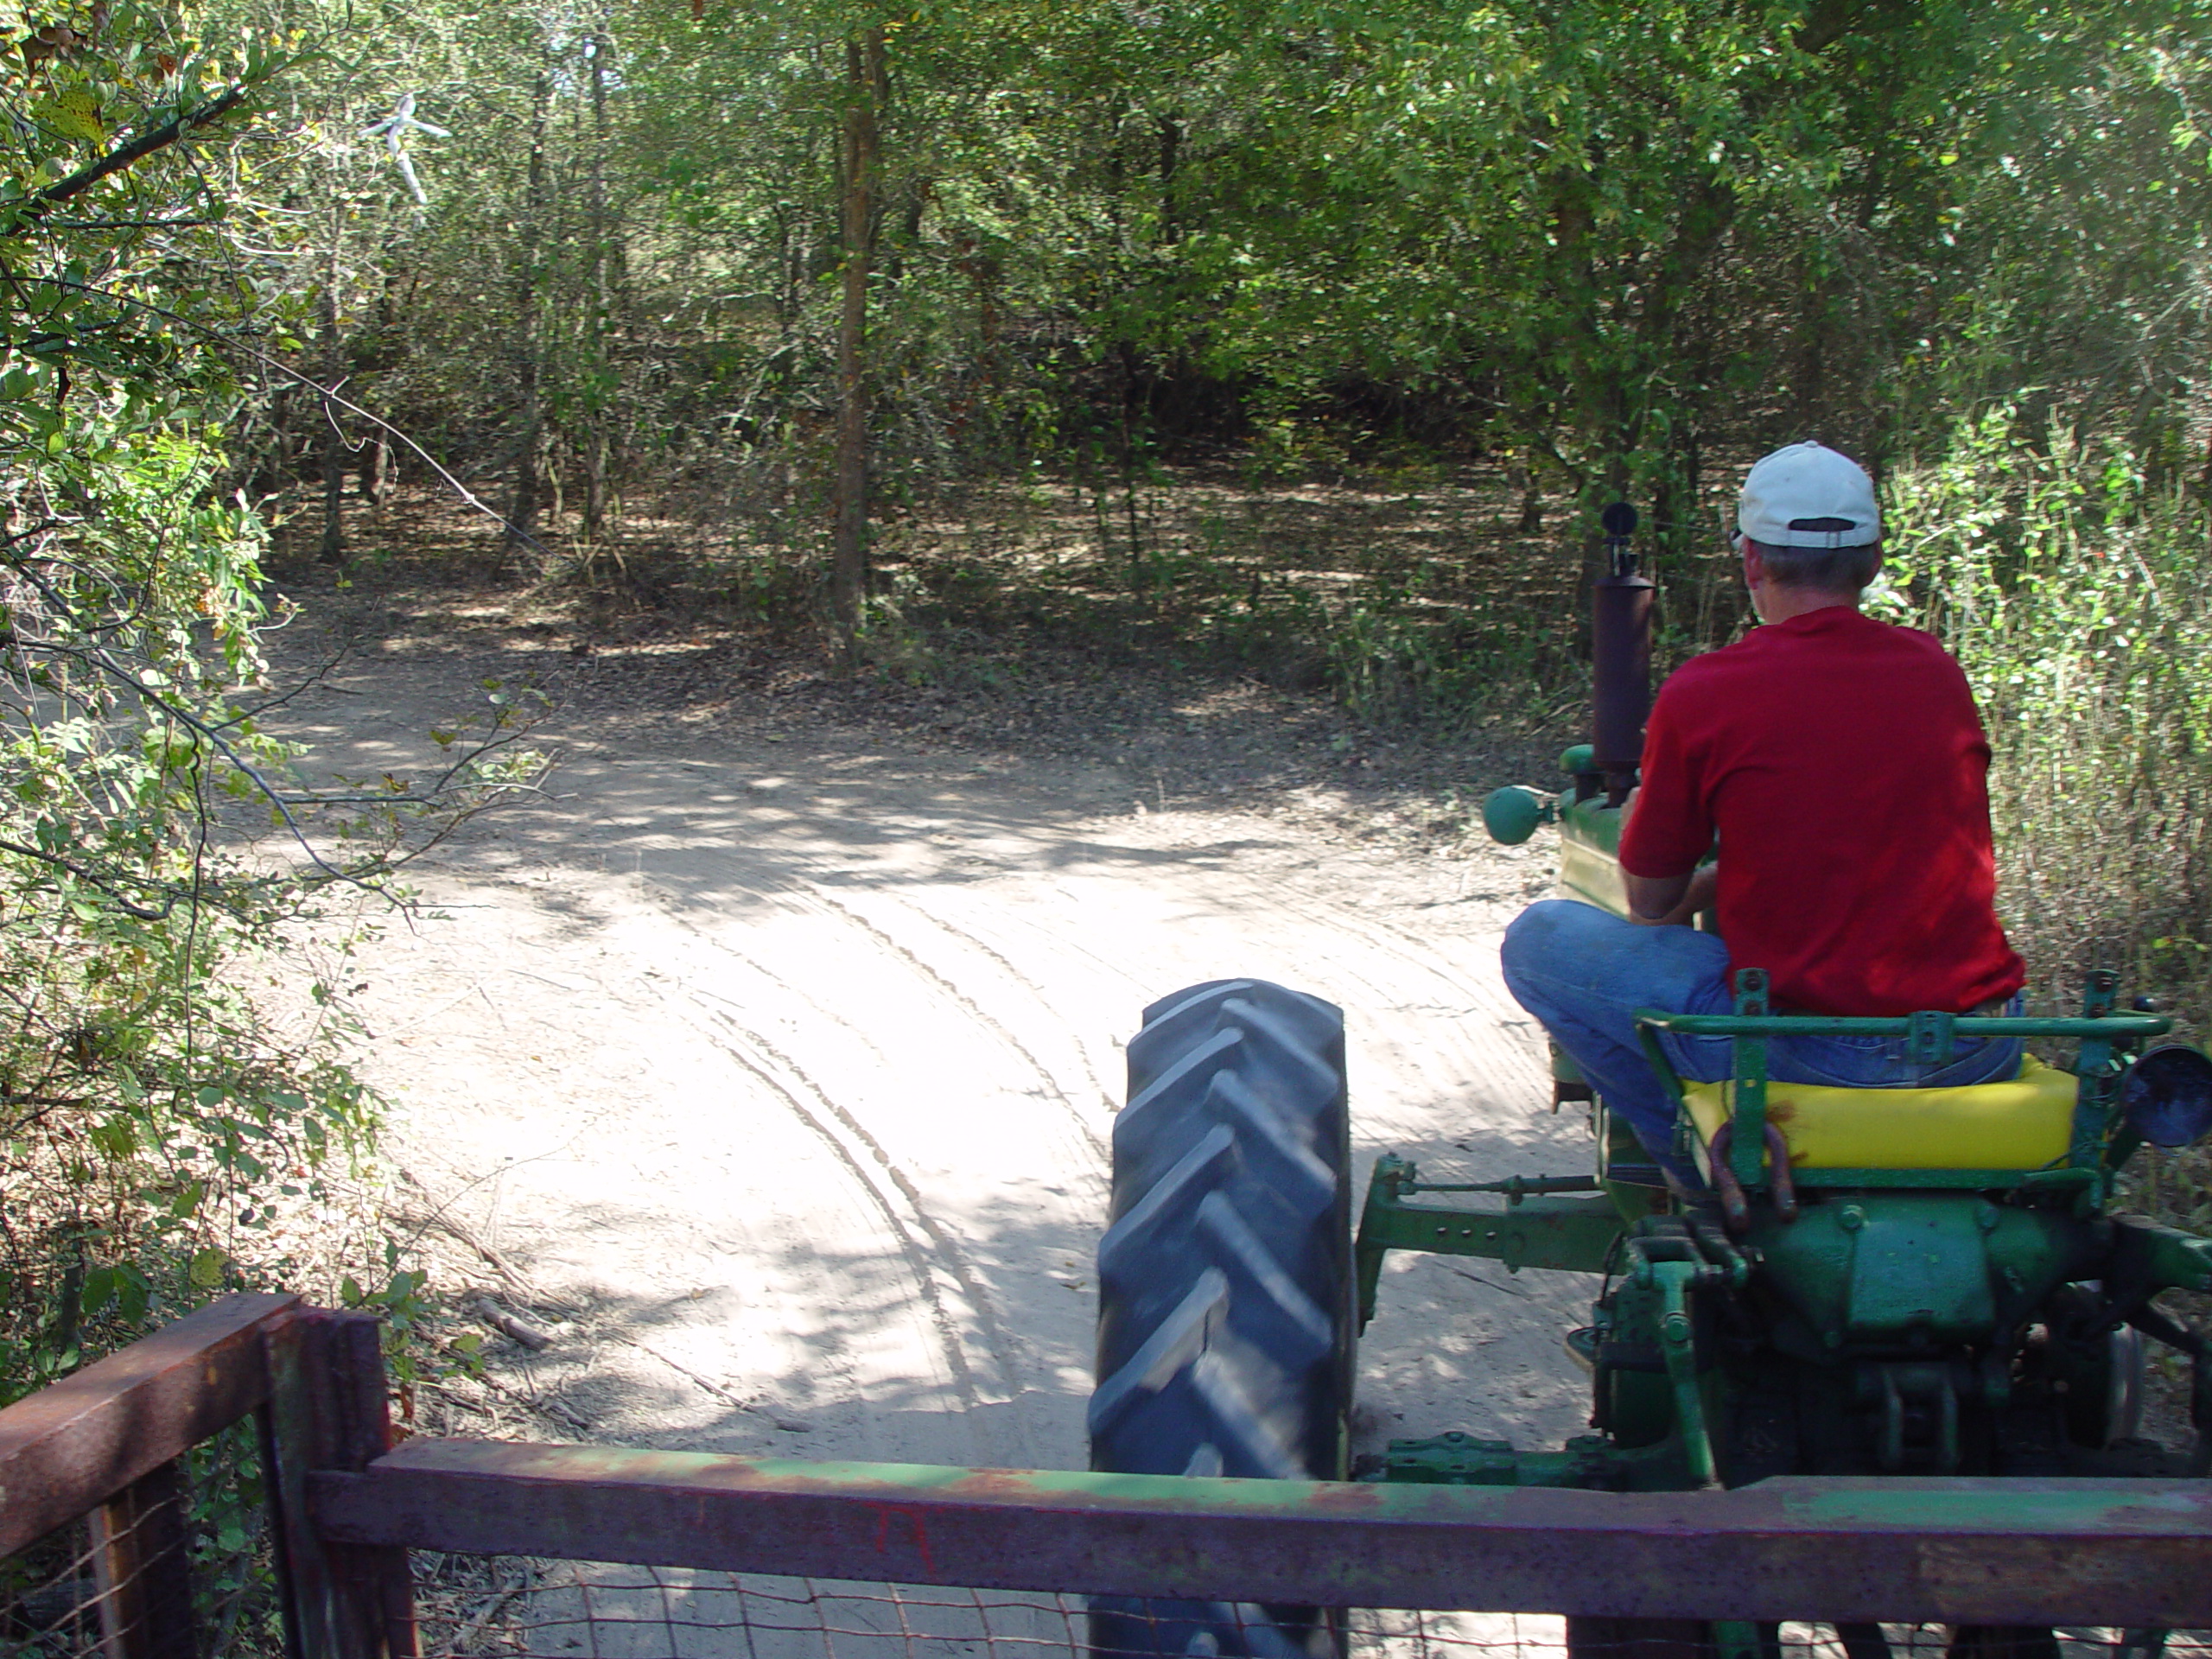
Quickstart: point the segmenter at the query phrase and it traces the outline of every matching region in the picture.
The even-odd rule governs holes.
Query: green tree
[[[454,734],[448,774],[426,789],[397,779],[308,788],[290,773],[291,750],[261,730],[263,588],[261,523],[222,489],[223,436],[241,396],[229,365],[264,327],[253,183],[270,165],[270,140],[245,124],[299,54],[297,40],[226,28],[200,35],[166,10],[119,3],[59,24],[1,6],[0,115],[22,142],[0,156],[0,1145],[10,1198],[0,1299],[0,1393],[72,1365],[81,1345],[231,1282],[248,1232],[309,1192],[327,1157],[361,1142],[371,1105],[323,1034],[299,1046],[275,1040],[235,970],[278,944],[330,882],[377,885],[444,822],[513,785],[531,763]],[[257,820],[289,837],[289,866],[250,856],[239,834]]]

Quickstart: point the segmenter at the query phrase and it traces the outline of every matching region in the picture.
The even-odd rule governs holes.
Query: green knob
[[[1491,792],[1483,802],[1482,815],[1485,829],[1493,840],[1503,845],[1518,845],[1527,842],[1541,824],[1554,820],[1555,813],[1551,799],[1532,788],[1510,785]]]
[[[1594,747],[1589,744],[1579,744],[1564,750],[1560,758],[1561,771],[1570,774],[1586,772],[1595,769]]]

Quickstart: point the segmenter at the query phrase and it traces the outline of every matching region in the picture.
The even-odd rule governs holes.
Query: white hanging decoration
[[[413,114],[416,94],[409,92],[399,96],[393,114],[363,129],[365,136],[381,137],[418,208],[427,207],[428,200],[404,143],[404,135],[412,130],[442,139],[452,136],[449,130],[419,119]]]

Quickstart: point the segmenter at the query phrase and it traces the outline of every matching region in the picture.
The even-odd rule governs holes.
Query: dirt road
[[[400,1106],[395,1144],[422,1213],[448,1215],[480,1249],[436,1239],[443,1275],[485,1283],[555,1338],[541,1353],[502,1345],[493,1370],[514,1432],[697,1450],[1009,1465],[1080,1466],[1110,1120],[1121,1096],[1122,1045],[1147,1001],[1206,978],[1257,975],[1329,998],[1348,1013],[1357,1179],[1384,1149],[1476,1178],[1586,1167],[1580,1122],[1548,1115],[1537,1034],[1497,982],[1497,931],[1547,875],[1544,848],[1464,859],[1387,854],[1261,811],[1209,811],[1114,769],[902,746],[807,721],[706,720],[642,741],[569,706],[541,734],[561,758],[543,801],[476,827],[416,871],[436,915],[391,927],[358,957],[370,1075]],[[1578,1432],[1584,1407],[1558,1339],[1587,1305],[1587,1282],[1427,1257],[1395,1260],[1362,1357],[1361,1445],[1456,1427],[1533,1445]],[[296,728],[342,769],[403,770],[426,759],[432,721],[462,701],[480,663],[396,648],[358,656],[298,708]]]

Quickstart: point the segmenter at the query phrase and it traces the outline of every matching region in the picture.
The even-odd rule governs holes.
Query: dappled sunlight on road
[[[563,754],[539,802],[475,825],[416,869],[432,915],[385,931],[358,956],[373,1077],[401,1105],[396,1144],[442,1272],[530,1306],[556,1337],[543,1353],[499,1352],[494,1369],[530,1433],[749,1453],[1079,1467],[1096,1306],[1090,1261],[1105,1211],[1106,1143],[1122,1089],[1122,1046],[1147,1001],[1202,979],[1259,976],[1332,999],[1347,1010],[1357,1175],[1383,1149],[1470,1178],[1586,1168],[1580,1122],[1550,1116],[1537,1035],[1497,983],[1494,942],[1529,876],[1521,854],[1487,865],[1348,847],[1277,818],[1154,801],[1108,768],[912,752],[836,729],[723,735],[690,749],[620,748],[556,715],[544,734]],[[1453,1429],[1550,1444],[1581,1428],[1581,1387],[1558,1350],[1592,1287],[1484,1263],[1395,1257],[1362,1358],[1361,1442]],[[341,672],[326,706],[299,711],[358,772],[420,763],[432,693],[373,662]]]

